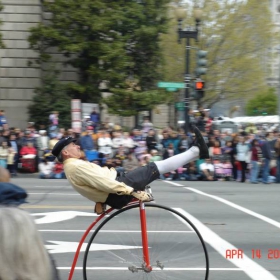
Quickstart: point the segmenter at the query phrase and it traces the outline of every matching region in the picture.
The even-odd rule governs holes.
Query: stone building
[[[38,54],[29,48],[29,44],[27,40],[29,34],[29,29],[41,22],[48,19],[50,15],[43,12],[41,0],[1,0],[4,8],[1,12],[0,17],[3,23],[0,28],[6,48],[0,50],[0,108],[5,110],[10,127],[17,126],[15,127],[25,128],[28,120],[27,108],[31,101],[34,94],[34,88],[41,86],[41,79],[44,72],[41,68],[29,65],[28,62],[36,58]],[[157,111],[152,113],[152,119],[156,127],[165,127],[169,120],[174,123],[174,116],[173,105],[170,112],[168,106],[162,105]],[[64,57],[57,53],[55,49],[52,49],[51,52],[57,64],[58,69],[62,70],[60,79],[63,81],[72,81],[76,79],[75,69],[70,67],[64,68],[62,64]],[[102,119],[109,118],[110,122],[117,123],[121,121],[125,126],[134,127],[134,118],[125,118],[121,119],[117,116],[112,116],[107,114],[106,110],[103,110]]]

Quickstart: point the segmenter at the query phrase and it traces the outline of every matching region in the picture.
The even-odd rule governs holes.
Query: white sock
[[[165,174],[165,173],[173,171],[185,165],[186,164],[195,160],[199,157],[199,149],[197,146],[193,146],[188,150],[180,154],[176,155],[164,160],[154,162],[156,165],[160,174]]]

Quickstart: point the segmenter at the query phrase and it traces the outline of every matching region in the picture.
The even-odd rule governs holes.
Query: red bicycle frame
[[[152,267],[150,264],[149,252],[148,247],[148,238],[147,234],[146,217],[146,213],[145,206],[144,202],[139,201],[135,199],[131,203],[127,204],[130,205],[136,203],[140,203],[140,217],[141,231],[142,239],[143,255],[143,259],[144,263],[142,269],[147,272],[151,272],[152,271]],[[68,279],[68,280],[72,280],[72,279],[75,269],[79,255],[81,248],[87,236],[92,229],[104,216],[108,214],[112,211],[114,210],[114,208],[110,208],[107,210],[102,214],[98,217],[96,219],[89,227],[85,232],[82,237],[77,248],[72,264]]]
[[[147,224],[146,226],[146,213],[145,206],[144,202],[141,202],[140,200],[140,208],[139,206],[140,212],[140,219],[141,229],[142,241],[143,259],[144,263],[143,268],[146,272],[150,272],[152,271],[152,267],[150,264],[149,252],[148,245]]]
[[[82,237],[77,248],[72,264],[68,279],[68,280],[72,280],[72,279],[76,265],[79,255],[81,248],[87,236],[91,230],[103,217],[115,209],[111,208],[109,209],[98,217],[96,219],[89,227],[85,232]]]

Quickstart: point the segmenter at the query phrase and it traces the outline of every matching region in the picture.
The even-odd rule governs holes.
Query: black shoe
[[[193,131],[195,134],[195,140],[193,146],[197,146],[198,147],[200,151],[200,156],[199,154],[200,159],[204,159],[209,158],[209,150],[207,145],[206,144],[204,139],[199,130],[196,126],[193,126]]]

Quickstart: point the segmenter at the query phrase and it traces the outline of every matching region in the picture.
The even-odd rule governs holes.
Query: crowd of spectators
[[[51,149],[60,138],[70,136],[76,138],[84,154],[84,158],[102,166],[113,167],[119,172],[129,171],[153,161],[169,158],[190,148],[194,140],[194,135],[190,132],[186,134],[183,128],[175,129],[171,125],[159,130],[155,128],[147,117],[140,126],[125,132],[119,124],[112,124],[108,122],[101,123],[94,110],[94,122],[90,118],[84,122],[82,131],[78,134],[71,129],[59,128],[59,112],[54,112],[49,116],[50,123],[35,130],[35,123],[28,123],[27,129],[10,128],[4,117],[4,112],[1,112],[0,121],[0,166],[8,169],[12,176],[16,176],[18,171],[38,172],[41,179],[55,179],[64,178],[63,165],[55,160],[51,153]],[[212,120],[204,110],[194,114],[192,120],[202,132],[209,147],[210,159],[203,160],[199,159],[167,174],[161,175],[160,179],[167,180],[213,181],[222,180],[257,183],[261,182],[267,184],[274,182],[280,183],[280,135],[277,130],[270,130],[269,126],[249,124],[245,126],[239,126],[239,130],[235,132],[225,129],[214,128]]]

